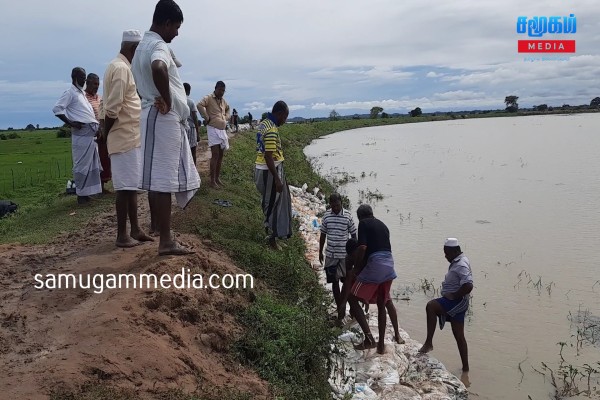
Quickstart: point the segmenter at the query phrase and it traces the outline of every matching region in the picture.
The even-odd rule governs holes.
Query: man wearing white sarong
[[[154,241],[139,227],[137,211],[137,192],[141,174],[141,152],[140,125],[141,103],[136,91],[136,87],[131,69],[131,63],[137,47],[142,38],[141,32],[135,30],[128,30],[123,33],[120,52],[116,58],[108,65],[104,77],[104,135],[111,161],[113,186],[116,192],[117,235],[116,247],[133,247],[143,241]],[[127,222],[128,216],[130,223],[130,234],[127,233]]]
[[[64,92],[52,110],[54,114],[66,124],[71,127],[72,141],[73,172],[79,204],[84,204],[90,201],[90,196],[103,192],[100,177],[101,166],[97,146],[94,140],[99,127],[99,123],[94,114],[93,108],[84,95],[83,88],[86,78],[86,71],[80,67],[76,67],[71,72],[72,84],[70,89]]]
[[[223,159],[224,151],[229,149],[229,143],[226,130],[227,122],[230,117],[230,110],[229,106],[223,97],[225,90],[225,83],[219,80],[216,84],[214,92],[206,96],[197,104],[197,108],[204,120],[204,123],[207,127],[208,145],[211,149],[210,172],[211,181],[210,185],[214,188],[218,188],[223,185],[219,177]]]
[[[200,186],[200,178],[193,161],[186,132],[189,109],[185,92],[176,64],[167,45],[178,35],[178,30],[183,21],[183,12],[173,0],[160,0],[156,5],[150,30],[146,32],[136,50],[132,65],[132,70],[141,100],[142,111],[140,119],[142,159],[142,174],[139,188],[149,191],[149,202],[152,214],[156,216],[156,223],[160,232],[159,255],[183,255],[193,253],[175,241],[171,232],[171,194],[175,193],[176,199],[180,207],[185,208]]]

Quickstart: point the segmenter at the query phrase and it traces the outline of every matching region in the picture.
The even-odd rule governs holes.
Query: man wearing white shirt
[[[175,193],[176,199],[180,207],[185,208],[200,186],[200,178],[193,162],[186,131],[188,118],[190,112],[185,91],[175,62],[167,45],[178,35],[178,30],[183,21],[183,12],[173,0],[159,0],[154,11],[152,26],[144,35],[136,50],[132,65],[132,71],[141,100],[142,112],[140,122],[142,154],[142,170],[140,188],[149,191],[149,199],[151,214],[156,216],[156,222],[160,235],[158,255],[184,255],[192,253],[173,239],[171,232],[171,194]]]
[[[71,128],[72,143],[73,173],[79,205],[89,202],[91,196],[102,192],[102,187],[100,177],[101,166],[97,146],[94,140],[99,127],[99,123],[95,116],[92,106],[86,98],[83,89],[86,78],[86,71],[80,67],[76,67],[71,72],[72,84],[70,89],[64,92],[52,110],[56,116]]]

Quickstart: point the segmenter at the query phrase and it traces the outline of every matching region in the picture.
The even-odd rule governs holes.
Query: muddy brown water
[[[471,261],[475,282],[472,306],[464,326],[469,346],[471,370],[468,377],[472,399],[548,399],[553,392],[549,372],[543,368],[543,363],[557,372],[560,361],[560,342],[566,343],[562,352],[566,365],[572,365],[585,375],[585,363],[600,370],[600,270],[597,250],[600,243],[600,132],[600,114],[581,114],[444,121],[359,129],[334,134],[315,141],[304,151],[322,174],[343,181],[341,191],[348,196],[355,210],[360,201],[372,203],[376,215],[390,227],[398,277],[393,287],[401,324],[415,340],[424,341],[426,330],[424,307],[441,284],[447,267],[441,248],[446,237],[457,237]],[[460,377],[461,363],[449,326],[435,335],[433,355]],[[580,390],[587,390],[587,379],[574,379]],[[590,386],[600,388],[593,378]],[[427,290],[426,280],[433,283]]]

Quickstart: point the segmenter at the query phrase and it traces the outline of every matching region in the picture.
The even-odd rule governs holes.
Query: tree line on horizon
[[[585,105],[571,106],[567,104],[560,106],[549,106],[546,104],[535,105],[529,109],[520,109],[540,112],[560,110],[600,109],[600,97],[595,97],[590,102],[589,106]],[[373,106],[368,114],[371,119],[396,117],[402,115],[398,113],[387,114],[381,106]],[[518,96],[514,95],[505,96],[504,102],[506,106],[504,112],[515,113],[519,111]],[[428,113],[432,115],[447,115],[454,116],[459,113],[463,119],[465,114],[482,113],[503,111],[501,110],[474,110],[470,111],[453,111]],[[24,129],[15,129],[12,127],[8,127],[7,131],[12,131],[16,130],[23,131],[46,130],[54,130],[63,128],[65,127],[44,127],[40,128],[39,124],[34,125],[30,123]],[[330,112],[328,120],[335,121],[342,119],[348,119],[349,116],[342,116],[334,109]],[[418,117],[424,114],[419,106],[415,108],[407,113],[412,117]],[[240,124],[250,123],[250,117],[247,114],[239,119]],[[362,119],[361,115],[355,113],[350,119]],[[2,135],[0,140],[4,140],[8,139],[7,135]],[[262,119],[266,118],[266,112],[261,115]],[[309,120],[320,120],[324,118],[312,118]]]

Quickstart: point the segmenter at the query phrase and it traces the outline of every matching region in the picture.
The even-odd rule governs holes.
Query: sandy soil
[[[130,249],[119,249],[114,246],[116,231],[116,218],[113,212],[96,216],[82,231],[56,238],[51,244],[40,246],[2,245],[0,252],[0,399],[47,399],[49,391],[60,386],[75,388],[88,381],[97,381],[132,390],[144,397],[150,397],[158,391],[174,388],[189,392],[210,393],[214,387],[233,387],[240,391],[254,393],[257,398],[268,398],[268,385],[251,371],[235,362],[227,353],[228,347],[242,332],[232,313],[248,304],[248,296],[241,292],[226,290],[148,290],[132,289],[110,290],[97,294],[81,289],[36,290],[33,276],[38,273],[136,273],[175,274],[185,267],[193,273],[211,274],[244,273],[224,254],[211,248],[211,244],[190,235],[178,235],[179,240],[196,250],[196,254],[183,257],[157,257],[157,243],[149,243]],[[148,219],[146,199],[140,201],[140,219],[147,227]],[[199,156],[199,167],[205,170],[207,153],[203,150]]]

